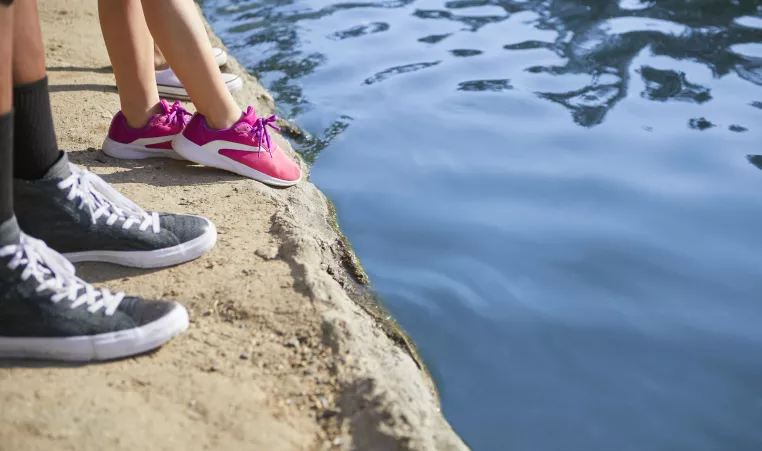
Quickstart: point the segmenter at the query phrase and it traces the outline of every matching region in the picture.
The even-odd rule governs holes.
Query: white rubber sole
[[[196,163],[229,171],[261,182],[272,186],[285,187],[292,186],[298,183],[301,179],[294,181],[289,181],[275,178],[254,169],[244,164],[235,161],[219,154],[217,148],[205,148],[194,143],[181,134],[176,136],[173,142],[173,147],[178,154],[186,159]]]
[[[228,56],[226,52],[222,49],[214,49],[215,53],[215,60],[218,66],[222,66],[226,64],[228,60]]]
[[[103,153],[114,158],[132,160],[154,158],[169,158],[177,160],[185,160],[172,149],[154,149],[139,145],[119,143],[107,137],[102,146]]]
[[[217,230],[213,223],[207,220],[209,226],[207,233],[188,242],[168,248],[151,251],[89,251],[63,254],[71,263],[90,262],[97,262],[110,263],[128,267],[143,268],[160,268],[177,265],[197,259],[215,246],[217,239]]]
[[[157,84],[158,92],[160,97],[169,98],[187,101],[192,101],[184,87],[180,86],[176,86]],[[230,92],[237,91],[243,87],[243,80],[239,77],[224,83]]]
[[[167,315],[153,322],[137,328],[97,335],[60,338],[30,338],[0,337],[0,358],[43,359],[61,361],[78,361],[82,362],[118,359],[143,353],[158,348],[189,328],[189,318],[187,310],[181,304],[176,304],[175,308]]]

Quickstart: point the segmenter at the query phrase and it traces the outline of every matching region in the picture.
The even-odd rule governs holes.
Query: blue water
[[[337,205],[340,222],[387,306],[418,345],[441,390],[444,414],[474,450],[583,451],[762,451],[762,170],[762,1],[613,1],[397,0],[341,1],[331,0],[205,0],[202,5],[231,51],[274,92],[282,113],[314,135],[299,146],[313,166],[312,179]]]

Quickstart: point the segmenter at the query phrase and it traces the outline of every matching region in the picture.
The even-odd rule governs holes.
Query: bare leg
[[[169,68],[169,67],[163,54],[157,45],[154,45],[154,66],[157,71],[161,70],[165,70]]]
[[[6,1],[0,0],[0,115],[10,112],[12,105],[12,88],[13,80],[12,69],[13,16],[14,8],[13,4],[6,5]]]
[[[155,79],[153,39],[145,21],[140,0],[98,0],[100,23],[118,87],[122,111],[130,127],[142,127],[158,110],[159,97]]]
[[[13,74],[13,85],[20,85],[38,81],[46,76],[46,70],[44,60],[44,49],[42,41],[36,1],[32,0],[16,0],[14,4],[15,26],[13,30],[13,56],[12,60]]]
[[[242,113],[240,108],[230,94],[220,75],[205,28],[192,0],[143,0],[143,7],[146,21],[154,38],[158,44],[167,61],[187,91],[198,111],[206,117],[210,126],[220,129],[229,127],[239,120]],[[112,0],[100,0],[106,2]]]
[[[10,112],[12,108],[12,41],[14,5],[8,5],[6,1],[0,0],[0,224],[4,223],[13,217],[13,198],[12,193],[13,179],[12,163],[13,153],[13,141],[12,136],[13,124]],[[0,237],[1,242],[4,237]]]
[[[123,113],[131,127],[142,127],[158,109],[159,98],[155,78],[155,48],[152,42],[155,38],[166,60],[185,87],[198,111],[206,117],[211,127],[226,128],[234,124],[241,116],[242,111],[230,94],[222,79],[202,22],[192,0],[146,0],[142,6],[140,0],[99,0],[99,13],[102,30],[116,78]]]

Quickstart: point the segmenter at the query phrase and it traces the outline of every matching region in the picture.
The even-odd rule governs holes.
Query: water
[[[474,450],[585,451],[760,451],[762,441],[762,154],[762,1],[693,1],[383,0],[353,1],[321,0],[206,0],[202,6],[233,53],[274,92],[282,111],[315,136],[300,146],[313,165],[312,180],[336,203],[341,224],[390,310],[416,341],[439,386],[446,417]]]

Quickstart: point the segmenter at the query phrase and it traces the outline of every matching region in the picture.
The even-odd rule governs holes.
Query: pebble
[[[250,358],[249,354],[245,353],[241,353],[240,355],[240,359],[243,360],[248,360]]]
[[[278,248],[273,246],[274,247],[269,247],[257,249],[255,252],[256,255],[266,260],[270,260],[275,258],[278,254]]]

